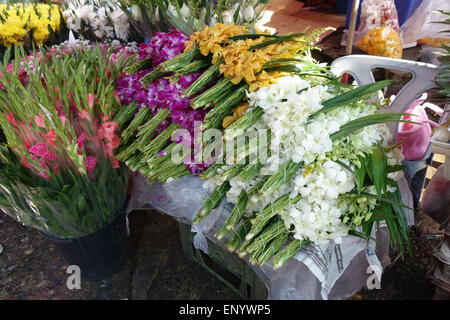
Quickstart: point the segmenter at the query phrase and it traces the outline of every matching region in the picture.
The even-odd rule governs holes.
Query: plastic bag
[[[362,50],[371,55],[393,58],[401,59],[403,51],[401,42],[399,34],[390,27],[388,26],[382,26],[367,31],[357,43],[357,47]]]
[[[361,5],[360,25],[356,31],[363,34],[372,29],[383,26],[387,26],[395,31],[399,31],[399,25],[398,16],[394,1],[390,0],[365,0]]]
[[[444,164],[439,167],[431,179],[424,193],[421,204],[421,210],[424,212],[438,223],[442,224],[447,221],[448,223],[449,214],[450,192],[450,161],[448,160]]]
[[[364,0],[361,5],[360,23],[354,35],[354,45],[371,55],[383,56],[397,58],[401,58],[402,52],[402,46],[400,38],[398,34],[399,26],[398,14],[393,0]],[[346,33],[341,41],[341,45],[346,45],[347,37]]]
[[[374,272],[368,272],[368,266],[383,268],[389,264],[389,231],[382,226],[374,235],[378,241],[371,241],[368,246],[366,241],[353,236],[345,236],[342,243],[338,245],[332,241],[321,247],[313,245],[307,247],[296,257],[285,263],[280,269],[274,270],[271,260],[261,267],[250,265],[258,276],[268,286],[268,299],[343,299],[353,295],[365,285],[368,278]],[[208,193],[202,186],[204,182],[197,177],[189,176],[178,179],[166,184],[157,183],[150,185],[145,178],[138,174],[135,178],[127,212],[152,208],[162,213],[172,216],[178,221],[189,224],[201,207]],[[219,206],[210,213],[207,218],[197,225],[193,226],[191,231],[196,233],[194,240],[194,247],[208,253],[208,239],[217,245],[226,248],[227,237],[219,241],[214,235],[221,227],[233,208],[232,204],[222,201]],[[403,202],[412,207],[412,198],[404,178],[398,182]],[[413,224],[412,211],[407,213],[408,223]],[[243,259],[248,262],[248,256]]]
[[[401,26],[400,31],[401,40],[405,47],[414,46],[416,42],[429,44],[433,46],[439,46],[445,38],[449,41],[448,36],[444,33],[439,33],[449,28],[447,24],[435,23],[445,20],[446,16],[436,11],[439,10],[450,10],[450,1],[446,0],[424,0],[421,4],[404,24]]]

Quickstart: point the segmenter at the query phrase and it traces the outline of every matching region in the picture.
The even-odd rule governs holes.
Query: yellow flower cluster
[[[284,73],[274,72],[269,73],[261,71],[264,64],[275,59],[288,58],[292,58],[301,50],[305,48],[305,42],[303,37],[292,38],[288,40],[268,45],[261,48],[249,52],[249,48],[263,42],[272,39],[264,36],[254,39],[245,39],[233,41],[227,39],[232,36],[245,34],[249,32],[246,28],[241,26],[219,24],[212,27],[206,27],[204,30],[194,33],[186,43],[186,50],[192,49],[194,45],[198,45],[201,53],[206,56],[212,53],[212,63],[215,64],[222,57],[224,62],[220,66],[220,73],[227,77],[231,78],[232,83],[237,84],[244,79],[250,85],[249,90],[254,91],[261,87],[272,84],[279,77]]]
[[[215,64],[219,58],[223,43],[225,41],[230,37],[244,34],[250,32],[247,28],[243,26],[237,26],[233,24],[229,25],[220,23],[211,27],[207,26],[202,30],[194,33],[190,36],[190,40],[185,43],[185,51],[192,49],[196,45],[198,45],[201,53],[205,56],[209,55],[211,52],[213,55],[213,64]]]
[[[402,46],[399,34],[394,30],[387,26],[383,26],[368,31],[357,44],[358,48],[362,50],[371,55],[381,56],[402,59]]]
[[[248,102],[242,102],[236,106],[233,110],[233,114],[224,118],[222,124],[223,128],[226,128],[239,119],[244,115],[249,106]]]
[[[60,14],[59,7],[55,5],[37,4],[32,5],[30,4],[2,4],[0,7],[0,44],[6,47],[13,45],[23,45],[25,36],[31,32],[31,35],[38,45],[42,44],[50,37],[49,25],[56,34],[60,29]]]

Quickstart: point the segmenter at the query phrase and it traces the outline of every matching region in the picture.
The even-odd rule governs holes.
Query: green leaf
[[[360,161],[361,165],[360,167],[356,166],[355,167],[354,171],[356,180],[356,184],[358,193],[360,193],[364,185],[364,182],[366,174],[366,168],[364,164],[366,160],[363,157],[359,156],[358,157]]]
[[[371,177],[378,195],[380,198],[382,194],[386,193],[387,161],[386,157],[383,151],[380,147],[376,147],[370,155],[370,160],[372,173],[372,177]]]
[[[352,90],[346,92],[340,95],[334,97],[322,103],[323,108],[315,113],[308,118],[313,119],[321,113],[330,111],[335,109],[340,106],[344,105],[348,105],[361,99],[361,98],[384,88],[391,84],[394,81],[390,80],[384,80],[378,82],[359,86]]]

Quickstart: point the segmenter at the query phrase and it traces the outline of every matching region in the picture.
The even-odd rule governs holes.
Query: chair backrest
[[[338,76],[347,73],[351,74],[355,79],[357,83],[361,85],[375,82],[371,69],[378,68],[390,69],[408,72],[412,74],[412,79],[399,91],[391,105],[383,109],[383,112],[405,112],[409,105],[422,95],[424,91],[436,87],[433,81],[439,70],[437,66],[430,64],[408,60],[390,58],[366,55],[351,55],[339,58],[334,61],[331,66],[331,72]],[[397,135],[398,123],[387,123],[389,128],[394,137]]]

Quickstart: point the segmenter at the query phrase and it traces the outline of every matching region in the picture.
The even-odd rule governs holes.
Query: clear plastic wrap
[[[397,31],[388,26],[385,25],[369,30],[365,32],[357,43],[357,47],[367,53],[371,55],[393,58],[401,59],[403,51],[400,37]]]
[[[59,238],[78,238],[92,233],[112,221],[125,204],[127,196],[126,192],[128,177],[128,169],[124,167],[117,169],[106,166],[105,172],[92,182],[87,176],[75,175],[71,177],[61,178],[60,184],[56,184],[38,177],[32,176],[28,170],[24,168],[15,156],[3,147],[0,159],[0,210],[24,225],[35,228],[44,233]],[[20,175],[19,179],[15,174]]]
[[[323,246],[310,245],[301,250],[295,258],[290,260],[279,269],[274,270],[271,261],[260,267],[251,265],[259,277],[268,286],[268,299],[343,299],[351,296],[366,285],[368,279],[373,273],[368,271],[369,264],[374,268],[381,268],[389,264],[389,232],[383,227],[372,235],[377,239],[378,243],[371,241],[368,245],[365,240],[352,236],[345,236],[341,244],[329,243]],[[202,188],[203,181],[193,176],[187,176],[166,184],[157,183],[149,185],[145,178],[137,174],[135,178],[132,192],[127,212],[144,209],[155,209],[162,213],[172,216],[177,220],[184,223],[190,223],[202,205],[204,200],[208,195],[207,191]],[[194,246],[208,254],[207,239],[224,248],[229,237],[218,240],[214,237],[215,232],[220,228],[232,209],[231,205],[223,201],[209,216],[200,223],[192,227],[192,231],[196,233],[194,239]],[[408,195],[407,184],[400,184],[400,188],[406,196],[403,200],[412,207],[412,197]],[[409,221],[413,220],[409,211]]]
[[[399,34],[399,20],[395,4],[393,0],[364,0],[361,5],[360,23],[354,35],[354,45],[360,49],[371,55],[381,56],[393,58],[402,58],[402,43]],[[347,34],[344,34],[340,45],[346,45],[347,38]]]

